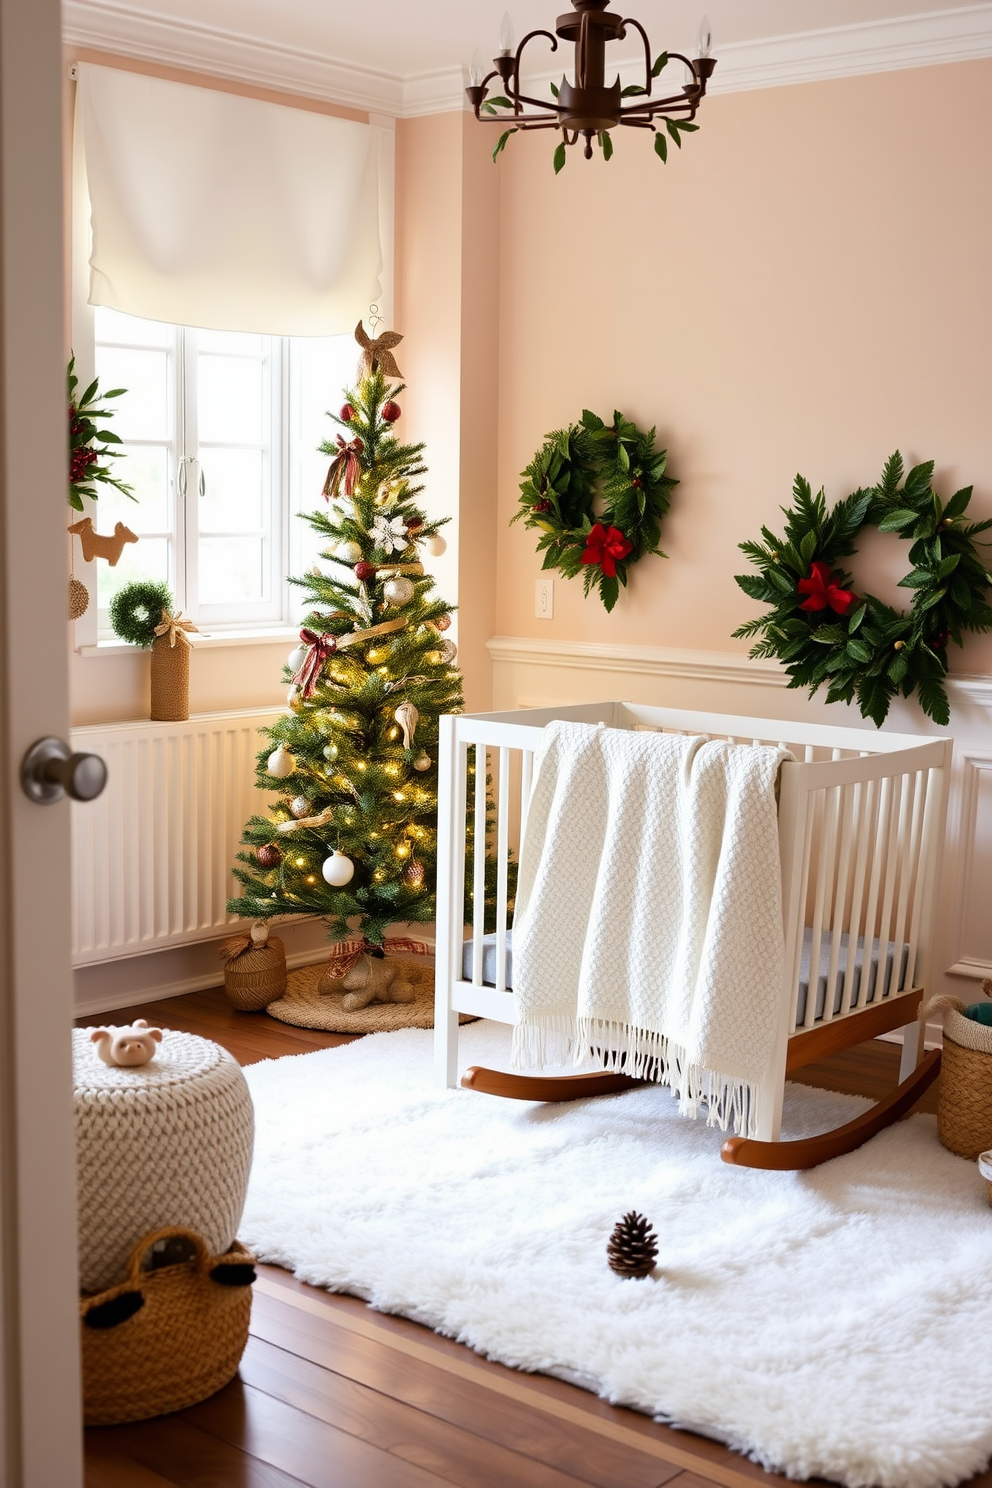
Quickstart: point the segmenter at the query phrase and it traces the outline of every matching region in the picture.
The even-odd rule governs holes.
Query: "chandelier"
[[[710,55],[711,38],[708,20],[702,22],[694,61],[676,52],[663,52],[652,62],[650,41],[641,23],[608,10],[610,0],[571,0],[574,12],[558,16],[555,35],[544,29],[531,30],[514,49],[511,17],[504,15],[499,38],[499,51],[488,74],[478,50],[472,60],[467,96],[477,120],[507,125],[492,154],[495,160],[513,132],[540,129],[561,130],[562,138],[553,155],[556,174],[565,164],[566,148],[583,137],[585,158],[591,158],[596,139],[607,161],[614,151],[610,132],[617,124],[653,132],[655,152],[666,162],[669,139],[681,149],[681,134],[699,128],[693,121],[717,61]],[[573,83],[563,76],[559,85],[551,82],[551,100],[533,99],[520,90],[520,61],[525,48],[534,38],[547,38],[553,52],[558,50],[558,37],[575,45]],[[610,85],[605,83],[606,42],[625,39],[629,30],[638,32],[644,48],[644,81],[623,87],[619,77]],[[678,90],[656,97],[652,89],[671,60],[684,63],[685,80]],[[489,84],[498,77],[506,93],[488,97]]]

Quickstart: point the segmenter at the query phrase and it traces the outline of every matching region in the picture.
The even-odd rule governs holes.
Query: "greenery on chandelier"
[[[947,644],[962,645],[965,631],[992,631],[992,611],[985,595],[992,578],[975,542],[978,534],[992,528],[992,518],[973,523],[964,520],[973,490],[970,486],[957,491],[945,504],[932,487],[933,461],[919,464],[906,474],[898,451],[888,458],[878,485],[852,493],[828,511],[822,489],[814,498],[808,481],[796,475],[793,506],[782,509],[786,517],[784,537],[762,528],[763,541],[739,544],[759,573],[736,576],[738,585],[752,598],[771,607],[733,633],[737,637],[760,637],[750,656],[779,658],[790,678],[789,687],[807,687],[811,695],[826,684],[828,701],[857,702],[862,715],[880,727],[894,697],[915,695],[923,711],[940,726],[949,723],[949,707],[943,679],[948,670]],[[855,595],[850,574],[841,569],[839,561],[856,553],[858,536],[868,526],[908,540],[910,570],[899,585],[913,592],[909,610],[897,610],[870,594]]]
[[[256,784],[273,799],[269,812],[250,817],[234,872],[243,887],[228,909],[254,919],[293,914],[324,916],[335,942],[358,930],[371,946],[381,946],[387,926],[400,922],[429,922],[435,918],[439,714],[460,710],[463,700],[453,644],[444,638],[451,614],[422,565],[422,550],[443,552],[442,520],[431,520],[420,506],[423,444],[404,444],[394,433],[403,383],[389,383],[383,371],[398,370],[389,350],[401,337],[387,331],[376,343],[362,338],[365,371],[334,421],[339,432],[320,449],[332,457],[324,492],[329,508],[303,516],[321,537],[323,564],[290,581],[304,591],[308,610],[299,648],[289,659],[290,709],[265,732],[269,741],[257,758]],[[487,862],[486,901],[491,921],[495,914],[495,866]],[[474,849],[470,812],[468,851]]]
[[[112,418],[115,410],[98,406],[104,401],[119,398],[127,389],[117,388],[100,393],[95,377],[82,394],[77,397],[78,379],[75,373],[75,356],[69,360],[67,371],[69,453],[69,476],[68,499],[71,509],[82,512],[84,508],[83,498],[99,499],[99,485],[109,485],[131,499],[136,500],[132,487],[116,477],[107,461],[121,456],[121,450],[112,447],[122,445],[120,437],[108,429],[99,427],[97,421]]]
[[[664,131],[658,128],[653,121],[645,120],[638,125],[654,134],[654,151],[663,163],[667,163],[669,139],[681,150],[683,134],[697,131],[700,126],[687,120],[668,117],[663,119]],[[556,175],[563,169],[567,158],[567,146],[576,143],[577,134],[562,128],[563,139],[556,146],[553,156],[553,166]],[[499,119],[501,112],[514,110],[513,101],[503,96],[498,96],[481,102],[479,111]],[[610,161],[614,152],[611,130],[605,129],[596,132],[596,139],[605,161]],[[494,163],[512,135],[520,131],[521,126],[513,125],[501,134],[492,153]],[[662,52],[654,61],[650,75],[652,79],[657,78],[669,63],[668,52]],[[632,83],[621,90],[621,97],[648,96],[646,88]],[[554,82],[549,82],[550,90],[557,102],[560,90]]]
[[[526,526],[542,532],[536,551],[544,553],[543,570],[556,570],[569,579],[583,573],[585,595],[595,588],[608,612],[615,606],[621,587],[627,584],[629,567],[647,554],[666,556],[658,546],[662,520],[670,505],[670,492],[678,482],[666,473],[667,451],[655,449],[655,427],[646,433],[616,410],[610,424],[586,409],[578,422],[551,432],[522,474],[518,510],[511,521],[523,519]]]

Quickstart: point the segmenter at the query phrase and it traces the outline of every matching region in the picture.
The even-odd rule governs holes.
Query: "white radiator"
[[[71,731],[72,748],[101,754],[110,774],[104,793],[94,802],[72,805],[73,964],[99,963],[217,937],[234,919],[226,913],[226,901],[238,888],[230,870],[248,816],[265,810],[267,797],[255,787],[255,757],[263,742],[257,730],[277,719],[282,709],[201,714],[181,723],[136,722],[82,727]]]

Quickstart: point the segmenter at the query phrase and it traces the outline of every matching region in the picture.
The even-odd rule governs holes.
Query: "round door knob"
[[[53,736],[37,741],[29,750],[22,761],[21,774],[22,789],[29,798],[39,804],[50,804],[60,800],[65,793],[77,801],[89,801],[100,795],[106,784],[108,774],[105,762],[98,754],[71,751],[66,743]]]

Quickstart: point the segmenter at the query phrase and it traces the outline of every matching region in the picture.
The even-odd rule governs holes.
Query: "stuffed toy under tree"
[[[234,913],[255,919],[292,914],[324,916],[333,942],[362,933],[369,948],[381,947],[387,926],[400,922],[431,922],[435,913],[438,717],[462,707],[461,677],[454,665],[455,645],[445,637],[451,614],[422,567],[422,550],[438,555],[446,547],[439,530],[447,519],[432,522],[420,506],[423,444],[405,444],[395,435],[403,386],[392,351],[402,337],[389,331],[370,342],[360,323],[356,336],[364,351],[357,384],[334,419],[339,432],[320,449],[332,457],[323,492],[329,507],[304,516],[324,541],[325,568],[290,581],[304,589],[310,608],[298,649],[289,657],[290,712],[265,732],[271,740],[258,757],[257,785],[275,799],[268,815],[252,816],[244,831],[235,873],[244,891],[227,906]]]

